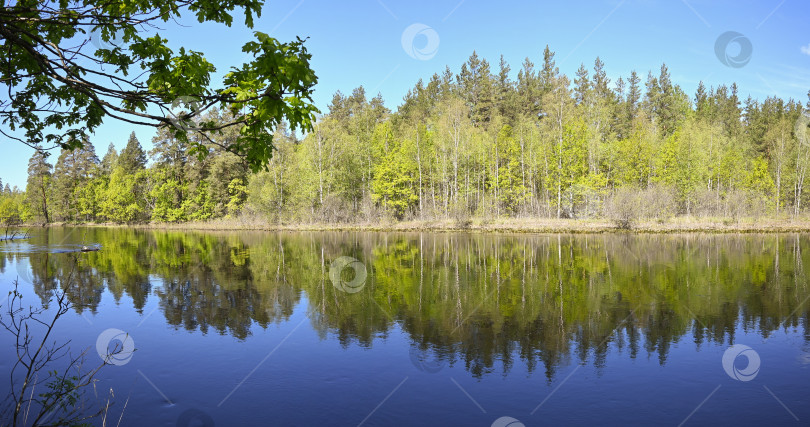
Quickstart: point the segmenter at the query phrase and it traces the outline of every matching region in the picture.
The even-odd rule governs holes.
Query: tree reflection
[[[765,338],[783,328],[804,328],[805,341],[810,342],[807,329],[808,309],[801,305],[809,295],[804,267],[810,241],[806,235],[550,235],[516,235],[349,233],[203,233],[92,228],[81,231],[83,241],[102,244],[103,251],[88,253],[6,253],[0,264],[6,269],[25,258],[31,267],[35,292],[44,300],[75,266],[74,284],[67,295],[75,306],[95,312],[106,290],[119,304],[126,295],[140,313],[149,298],[156,298],[167,323],[173,327],[247,338],[253,328],[288,321],[295,307],[305,302],[312,327],[324,338],[331,335],[343,345],[370,346],[397,325],[411,336],[413,351],[433,365],[461,364],[475,376],[508,371],[519,361],[533,371],[541,367],[550,382],[560,367],[572,363],[592,363],[600,370],[613,350],[634,358],[643,352],[665,365],[671,346],[689,334],[697,345],[732,343],[737,326],[760,333]],[[341,256],[355,257],[365,263],[368,273],[364,288],[356,294],[345,293],[331,284],[328,271],[333,260]],[[33,238],[41,245],[65,241],[73,231],[55,228]]]

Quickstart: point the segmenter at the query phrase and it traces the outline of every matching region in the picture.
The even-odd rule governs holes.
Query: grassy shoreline
[[[119,224],[113,223],[53,223],[46,226],[74,226],[131,228],[142,229],[212,231],[366,231],[387,232],[462,232],[485,233],[646,233],[658,234],[681,233],[765,233],[810,232],[810,218],[782,219],[766,218],[754,220],[748,219],[733,221],[723,218],[677,217],[664,222],[652,221],[638,221],[629,229],[619,229],[613,221],[602,219],[561,219],[515,218],[488,220],[474,219],[465,224],[452,219],[399,221],[382,221],[375,223],[349,223],[337,224],[319,223],[297,224],[275,224],[253,219],[221,219],[203,222]]]

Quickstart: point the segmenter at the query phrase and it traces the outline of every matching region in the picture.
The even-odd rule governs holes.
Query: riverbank
[[[68,224],[61,223],[49,224],[53,226],[66,226],[117,227],[147,229],[186,230],[223,230],[290,231],[376,231],[409,232],[419,231],[442,232],[519,233],[602,233],[624,232],[645,233],[677,233],[692,232],[715,233],[763,233],[810,232],[810,218],[800,218],[776,219],[771,218],[731,220],[724,218],[676,217],[666,221],[638,221],[632,224],[630,228],[619,228],[614,221],[603,219],[558,219],[536,218],[509,218],[488,220],[474,219],[464,222],[450,219],[401,221],[381,221],[374,223],[347,223],[273,224],[257,219],[243,218],[221,219],[203,222],[118,224],[110,223]]]

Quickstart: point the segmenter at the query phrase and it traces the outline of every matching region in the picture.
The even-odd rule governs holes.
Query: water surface
[[[64,289],[76,307],[58,324],[58,337],[71,340],[71,349],[90,348],[88,361],[101,363],[95,350],[98,337],[112,327],[130,335],[137,350],[122,363],[101,370],[99,388],[115,390],[114,418],[123,412],[122,425],[198,425],[205,420],[218,425],[507,425],[509,416],[525,425],[662,424],[800,425],[810,421],[810,332],[807,328],[810,292],[804,266],[810,259],[810,235],[512,235],[332,232],[326,233],[191,232],[90,228],[55,228],[35,231],[27,241],[0,243],[3,296],[16,277],[29,302],[45,302],[53,289]],[[10,334],[0,333],[0,373],[9,371],[11,362]],[[724,367],[722,358],[732,344],[750,346],[750,351]],[[760,358],[760,368],[747,365],[751,350]],[[83,245],[101,245],[99,252],[75,252]]]

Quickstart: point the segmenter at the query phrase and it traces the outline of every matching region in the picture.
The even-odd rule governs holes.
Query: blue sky
[[[427,79],[449,65],[454,74],[474,50],[496,67],[502,53],[516,74],[525,56],[539,66],[542,62],[542,51],[546,44],[556,53],[556,61],[562,72],[572,76],[582,62],[590,69],[596,56],[602,57],[612,82],[636,69],[644,81],[648,70],[657,71],[665,61],[674,81],[691,95],[701,80],[708,86],[738,82],[742,99],[749,95],[761,99],[773,94],[806,102],[810,83],[810,2],[804,0],[719,1],[715,0],[624,0],[548,2],[463,0],[425,1],[364,0],[340,2],[324,0],[276,0],[267,2],[254,28],[284,41],[308,37],[307,46],[312,56],[312,66],[319,77],[314,103],[324,112],[335,91],[349,92],[362,84],[371,95],[381,92],[389,108],[396,109],[406,92],[420,78]],[[204,52],[220,73],[246,60],[240,47],[252,37],[250,30],[237,23],[232,27],[198,23],[189,17],[177,25],[169,22],[159,32],[175,44]],[[13,141],[0,140],[0,175],[4,183],[25,187],[27,161],[33,150]],[[155,130],[107,120],[92,139],[100,157],[111,141],[121,149],[132,130],[148,150]],[[751,41],[750,61],[740,69],[724,65],[715,54],[715,41],[726,31],[736,31]],[[422,31],[411,43],[415,59],[403,47],[403,32],[415,23],[433,30]],[[731,57],[739,55],[740,45],[732,43],[725,52]],[[436,51],[424,51],[437,44]]]

